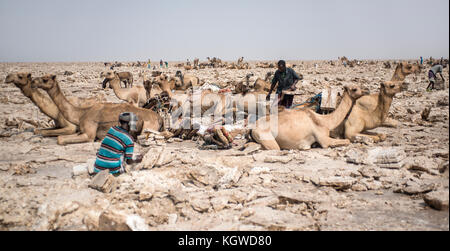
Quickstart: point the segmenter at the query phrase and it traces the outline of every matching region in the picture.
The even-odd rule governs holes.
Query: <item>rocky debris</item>
[[[70,76],[74,74],[73,72],[69,71],[65,71],[63,75],[66,76]]]
[[[115,188],[116,184],[116,180],[114,176],[108,172],[110,171],[108,170],[104,170],[96,174],[89,185],[90,188],[97,190],[104,193],[108,193],[112,192]]]
[[[447,97],[443,97],[439,99],[436,104],[438,106],[449,106],[449,98]]]
[[[215,187],[218,183],[219,179],[220,179],[218,170],[212,165],[202,165],[204,166],[193,167],[187,176],[191,178],[195,185],[200,186],[211,186]]]
[[[407,182],[402,185],[401,185],[394,189],[395,194],[396,193],[403,193],[409,195],[414,195],[427,193],[432,191],[435,189],[436,185],[431,183],[425,183],[418,181],[407,181]]]
[[[319,178],[319,186],[324,186],[331,187],[337,190],[345,190],[351,188],[353,184],[354,184],[358,181],[356,179],[348,177],[330,177],[328,178]]]
[[[369,137],[365,136],[364,136],[359,135],[354,137],[354,143],[361,143],[368,146],[372,146],[374,143],[373,139]]]
[[[165,149],[166,148],[156,147],[157,148],[152,148],[145,154],[141,163],[136,166],[136,170],[146,169],[150,169],[156,166],[156,165],[161,166],[164,162],[165,164],[165,158],[166,154],[164,153]]]
[[[351,188],[352,191],[359,192],[367,191],[368,190],[366,186],[360,183],[355,183],[357,184],[354,184]]]
[[[356,149],[352,149],[348,151],[347,152],[345,155],[347,163],[351,163],[359,165],[361,164],[366,165],[364,164],[369,164],[367,153],[363,152],[362,150]]]
[[[216,212],[220,211],[227,207],[229,200],[229,198],[225,196],[219,196],[221,197],[216,197],[211,199],[211,204],[213,208]]]
[[[429,116],[431,111],[431,107],[427,107],[422,111],[421,116],[422,120],[427,121],[428,121]]]
[[[78,210],[80,207],[79,203],[75,202],[67,202],[59,212],[61,216],[62,217],[66,215],[71,214]]]
[[[377,180],[381,177],[385,176],[383,172],[376,166],[365,166],[358,169],[358,171],[363,177],[368,178],[372,178],[376,180]]]
[[[84,175],[89,173],[89,172],[87,164],[80,164],[82,165],[77,165],[73,167],[73,171],[72,172],[73,176],[79,176]]]
[[[197,198],[193,198],[190,202],[191,205],[194,210],[200,213],[204,213],[209,211],[208,210],[211,208],[211,204],[209,200],[207,199]]]
[[[378,147],[368,151],[369,161],[374,164],[382,168],[394,169],[398,169],[402,168],[404,164],[403,161],[406,157],[406,155],[405,151],[401,148],[386,148]]]
[[[436,191],[428,193],[424,196],[424,200],[426,204],[433,208],[437,210],[441,210],[441,211],[450,209],[449,208],[449,191],[447,190],[438,190],[440,191]]]
[[[265,163],[281,163],[286,164],[292,161],[293,157],[291,156],[266,156],[264,160]]]
[[[0,163],[0,171],[8,171],[9,169],[10,164],[6,163],[2,163],[1,165]]]
[[[236,184],[239,180],[241,177],[243,173],[242,172],[238,167],[233,167],[235,168],[224,168],[222,177],[219,179],[218,183],[219,187],[224,188],[230,188]]]
[[[270,168],[266,167],[255,167],[253,168],[249,171],[250,176],[251,175],[257,175],[265,173],[270,173]]]
[[[449,165],[449,161],[444,161],[446,162],[442,162],[439,166],[438,168],[440,173],[444,173],[447,169],[448,171]]]
[[[24,163],[20,164],[13,164],[9,167],[13,170],[13,175],[21,175],[32,174],[36,173],[36,170],[30,165],[32,164],[27,163]]]
[[[413,159],[408,163],[406,165],[409,170],[420,171],[425,172],[432,175],[438,175],[439,167],[439,165],[433,160],[423,156],[418,156]]]
[[[311,217],[295,214],[288,211],[282,210],[276,210],[269,207],[255,207],[251,209],[252,211],[249,210],[247,214],[251,216],[245,218],[244,222],[253,224],[264,227],[265,230],[274,231],[288,231],[311,230],[317,230],[317,226],[315,222]]]
[[[250,142],[252,143],[247,144],[245,147],[245,148],[242,153],[244,155],[249,155],[254,153],[260,150],[261,150],[261,145],[256,143]]]
[[[98,230],[101,231],[147,231],[149,230],[148,226],[143,219],[139,216],[135,215],[127,215],[119,212],[111,211],[106,211],[101,214],[98,221]]]

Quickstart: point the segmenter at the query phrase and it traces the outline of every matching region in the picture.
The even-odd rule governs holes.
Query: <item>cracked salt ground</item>
[[[244,137],[236,141],[238,145],[229,150],[199,150],[200,142],[162,139],[155,134],[150,142],[138,146],[135,150],[146,156],[145,164],[131,167],[130,172],[119,177],[109,176],[95,189],[90,188],[94,179],[88,175],[100,142],[65,146],[56,145],[56,138],[46,138],[32,134],[35,127],[52,127],[48,119],[15,87],[3,84],[0,97],[0,142],[0,229],[5,230],[417,230],[448,230],[448,183],[449,133],[448,89],[429,93],[424,91],[427,84],[427,77],[423,73],[416,77],[408,75],[409,89],[394,98],[389,116],[400,122],[398,128],[378,128],[372,131],[388,135],[384,142],[374,143],[366,140],[343,147],[326,149],[316,148],[306,151],[264,151],[257,145],[251,145],[243,151],[238,150],[247,142]],[[296,62],[295,70],[303,74],[305,80],[300,83],[295,102],[300,103],[320,92],[323,84],[340,88],[347,83],[357,83],[373,92],[377,91],[381,80],[390,79],[394,69],[385,69],[382,62],[347,68],[332,65],[322,61]],[[99,84],[102,80],[99,73],[105,69],[103,65],[95,63],[51,64],[0,64],[0,76],[3,80],[9,72],[29,71],[36,76],[51,72],[56,73],[66,94],[82,97],[101,94],[110,102],[120,102],[112,91],[102,91]],[[255,78],[264,78],[269,69],[228,70],[220,69],[191,70],[191,73],[210,83],[238,80],[253,72]],[[122,71],[130,71],[137,77],[142,69],[122,66]],[[428,115],[422,118],[421,113],[427,107],[431,108]],[[69,76],[64,76],[65,71],[74,72]],[[177,69],[168,68],[173,75]],[[443,75],[448,80],[448,70]]]

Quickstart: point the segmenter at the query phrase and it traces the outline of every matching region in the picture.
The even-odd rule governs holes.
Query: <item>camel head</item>
[[[417,74],[421,72],[421,67],[417,64],[410,64],[406,62],[401,62],[397,67],[398,69],[399,67],[404,76],[406,76],[412,74]]]
[[[31,73],[19,72],[21,73],[12,73],[7,75],[4,82],[7,83],[13,83],[19,86],[25,86],[30,84],[32,80],[31,75]]]
[[[108,82],[116,78],[118,78],[118,74],[114,71],[109,71],[105,72],[102,72],[101,76],[106,78],[104,80],[102,83],[102,88],[105,89]]]
[[[152,85],[157,85],[159,86],[161,90],[170,92],[171,90],[168,76],[164,74],[161,74],[161,75],[153,79],[155,80],[152,81]]]
[[[40,88],[47,91],[48,90],[52,89],[55,85],[57,85],[56,79],[56,75],[48,74],[41,77],[35,78],[32,81],[31,86],[33,89],[38,88]]]
[[[352,84],[350,85],[348,85],[344,86],[344,92],[348,94],[353,101],[354,101],[365,95],[367,95],[367,92],[363,91],[359,86]]]
[[[409,84],[403,81],[386,81],[380,84],[380,88],[381,94],[391,97],[395,96],[395,94],[399,93],[406,90]]]

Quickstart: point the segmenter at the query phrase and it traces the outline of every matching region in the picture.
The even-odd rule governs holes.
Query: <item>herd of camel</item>
[[[61,86],[55,75],[48,75],[32,78],[31,73],[10,73],[5,80],[5,84],[13,84],[39,108],[41,112],[55,121],[55,128],[45,129],[36,129],[34,133],[49,137],[57,137],[57,143],[61,145],[89,142],[104,138],[109,128],[117,124],[119,115],[124,112],[134,112],[138,117],[136,137],[147,129],[154,131],[165,131],[164,121],[161,115],[151,109],[142,108],[148,100],[158,95],[165,94],[174,99],[179,106],[192,109],[193,95],[192,89],[203,84],[195,75],[183,74],[179,71],[173,77],[158,73],[149,77],[143,76],[143,86],[133,84],[132,75],[109,71],[101,74],[104,79],[102,88],[111,87],[119,99],[127,101],[123,103],[108,103],[99,98],[88,98],[66,97],[61,90]],[[278,113],[264,115],[256,120],[255,127],[248,131],[251,138],[267,150],[293,149],[308,150],[316,142],[323,148],[348,145],[358,137],[369,137],[375,142],[383,141],[387,135],[371,133],[366,131],[383,126],[396,127],[398,122],[388,117],[389,109],[395,95],[405,89],[407,85],[404,81],[407,75],[421,73],[421,66],[401,61],[397,66],[391,80],[380,84],[379,92],[370,94],[362,90],[362,88],[354,84],[345,86],[341,100],[334,112],[326,115],[318,114],[310,107],[294,109],[279,109]],[[249,107],[254,105],[257,96],[266,96],[270,87],[270,72],[264,80],[259,78],[254,84],[249,83],[250,74],[242,81],[233,82],[235,96],[228,93],[214,93],[210,90],[201,90],[200,96],[201,113],[213,110],[224,115],[228,112],[235,113],[239,111],[248,112]],[[332,131],[339,131],[338,138],[329,137]],[[262,102],[266,109],[270,106],[270,102]],[[126,88],[121,88],[121,82],[126,82]],[[40,90],[46,91],[47,95]]]

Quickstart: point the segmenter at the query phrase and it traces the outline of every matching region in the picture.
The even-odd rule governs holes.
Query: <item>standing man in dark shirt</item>
[[[278,104],[288,108],[292,106],[294,95],[286,94],[282,91],[296,91],[296,85],[298,81],[304,78],[300,78],[294,70],[290,68],[286,68],[286,63],[283,59],[278,62],[278,69],[275,73],[270,90],[265,100],[270,100],[270,96],[278,82],[278,86],[276,92],[278,96],[279,100]]]

